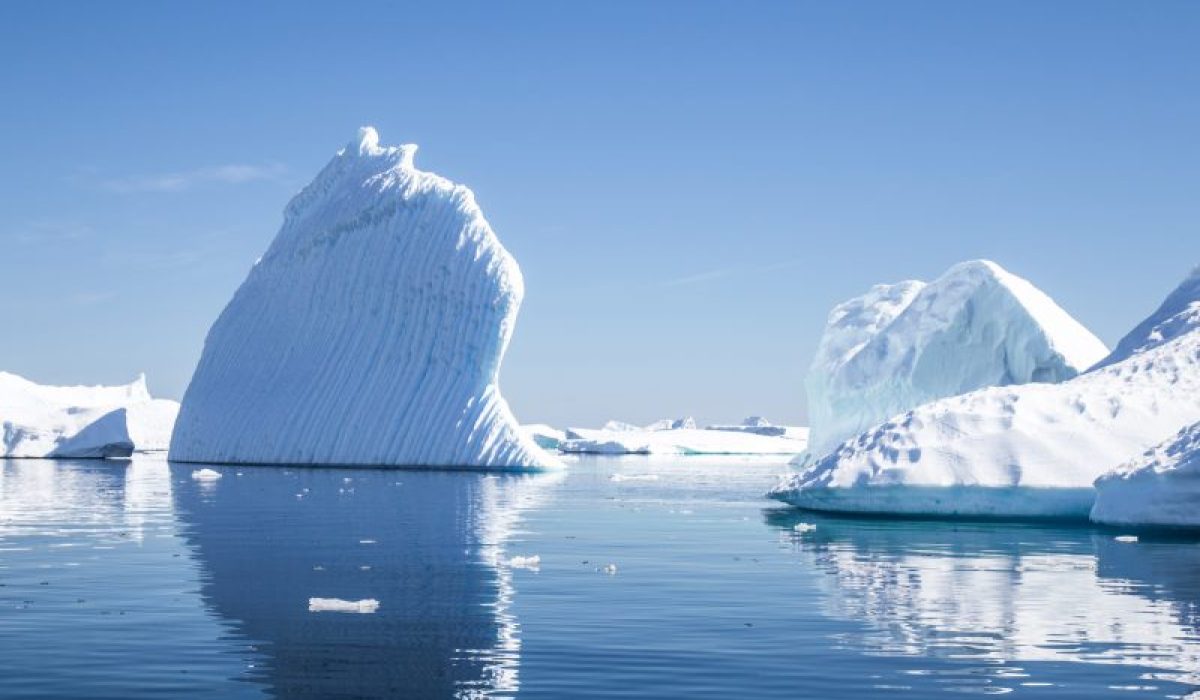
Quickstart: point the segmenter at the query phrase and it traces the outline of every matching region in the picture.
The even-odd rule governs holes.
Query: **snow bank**
[[[40,385],[11,373],[0,372],[0,457],[21,458],[102,458],[127,457],[135,451],[164,449],[169,440],[178,403],[172,401],[152,399],[147,389],[144,374],[128,385],[108,386],[54,386]]]
[[[832,312],[806,380],[811,425],[810,454],[820,458],[841,441],[919,404],[985,387],[1068,380],[1090,367],[1109,352],[1104,344],[1032,284],[989,261],[971,261],[956,265],[931,284],[912,281],[876,286],[866,294],[837,306]]]
[[[1152,349],[1200,327],[1200,267],[1197,267],[1166,299],[1155,312],[1124,337],[1110,355],[1097,364],[1096,368],[1111,365]]]
[[[1170,439],[1095,481],[1097,494],[1090,518],[1099,523],[1119,525],[1200,528],[1200,422],[1184,429]]]
[[[364,128],[287,207],[281,230],[209,332],[201,359],[183,401],[170,452],[172,460],[232,463],[460,466],[533,469],[558,463],[521,432],[498,388],[498,371],[513,330],[524,289],[520,270],[489,226],[469,189],[413,167],[416,146],[380,147],[375,129]]]
[[[1184,425],[1200,421],[1200,329],[1193,329],[1063,383],[989,388],[921,405],[848,441],[776,488],[770,495],[793,504],[813,509],[911,514],[1086,517],[1095,493],[1091,483],[1107,470],[1169,437]],[[1182,313],[1190,313],[1191,304],[1184,304]]]
[[[742,432],[688,428],[656,430],[645,429],[614,431],[572,428],[567,431],[567,438],[559,445],[563,453],[667,455],[749,455],[756,454],[779,455],[795,455],[804,451],[806,444],[802,431],[794,429],[789,437],[775,437]]]

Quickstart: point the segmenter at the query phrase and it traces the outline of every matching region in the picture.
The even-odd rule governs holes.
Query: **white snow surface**
[[[1092,483],[1104,473],[1173,435],[1180,427],[1200,421],[1200,329],[1195,329],[1062,383],[988,388],[923,404],[845,442],[771,491],[774,497],[802,507],[822,510],[950,515],[1086,517],[1096,496]]]
[[[1200,326],[1200,267],[1197,267],[1166,299],[1157,310],[1119,341],[1115,350],[1098,364],[1097,368],[1117,363],[1169,341]]]
[[[128,385],[106,386],[55,386],[41,385],[11,373],[0,372],[0,457],[19,458],[104,458],[127,457],[135,451],[166,450],[178,405],[175,401],[150,398],[144,375]]]
[[[1097,491],[1096,500],[1091,512],[1091,519],[1101,523],[1119,525],[1200,528],[1200,422],[1185,428],[1173,437],[1098,479],[1095,483]]]
[[[186,393],[170,448],[171,459],[192,462],[476,467],[521,469],[553,466],[559,463],[521,432],[498,387],[498,370],[512,333],[523,292],[521,271],[493,232],[468,188],[414,167],[415,144],[383,148],[374,129],[366,127],[286,207],[282,228],[209,332],[201,358]]]
[[[755,454],[774,455],[797,455],[805,450],[804,430],[792,428],[788,437],[767,436],[744,432],[701,429],[694,428],[622,430],[616,431],[569,428],[567,438],[558,446],[562,452],[573,454],[601,454],[616,455],[629,454],[652,455],[751,455]]]
[[[1064,381],[1091,367],[1109,352],[1102,342],[1035,286],[988,260],[961,262],[929,285],[915,280],[876,286],[864,295],[840,304],[832,311],[806,380],[811,430],[809,454],[820,458],[847,438],[922,403],[986,387]]]

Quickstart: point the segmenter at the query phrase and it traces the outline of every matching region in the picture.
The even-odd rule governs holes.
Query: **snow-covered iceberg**
[[[1096,499],[1091,511],[1091,520],[1101,523],[1116,525],[1200,528],[1200,422],[1184,429],[1167,441],[1149,450],[1140,457],[1121,466],[1096,480]]]
[[[989,388],[924,404],[855,437],[778,486],[771,495],[792,504],[813,509],[862,512],[984,516],[1037,516],[1086,517],[1095,498],[1094,479],[1177,432],[1180,427],[1200,421],[1200,328],[1191,314],[1200,288],[1191,277],[1170,297],[1177,311],[1155,322],[1172,327],[1172,337],[1062,383]],[[1190,288],[1192,302],[1179,304]]]
[[[806,380],[811,429],[809,455],[820,458],[844,440],[921,403],[986,387],[1064,381],[1089,368],[1109,352],[1102,342],[1032,284],[989,261],[970,261],[956,265],[931,284],[913,281],[874,287],[864,295],[840,304],[832,311]]]
[[[712,430],[747,433],[775,437],[786,437],[807,441],[810,430],[806,427],[785,426],[773,424],[761,416],[752,416],[745,419],[739,424],[715,424],[706,426],[705,430]]]
[[[128,457],[134,452],[164,450],[169,441],[178,404],[173,401],[151,398],[143,375],[129,385],[107,386],[56,386],[40,385],[14,374],[0,371],[0,457],[21,458],[105,458]]]
[[[380,147],[375,129],[365,128],[287,205],[282,228],[209,332],[201,358],[183,400],[170,451],[171,459],[192,462],[537,468],[557,463],[521,432],[498,387],[498,370],[512,333],[523,292],[521,271],[493,232],[468,188],[414,167],[415,146]]]

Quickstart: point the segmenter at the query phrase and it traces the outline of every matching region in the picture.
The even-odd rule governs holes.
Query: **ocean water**
[[[578,460],[564,473],[512,475],[428,471],[222,467],[217,481],[194,480],[194,466],[141,457],[125,462],[0,461],[0,697],[658,697],[921,698],[992,694],[1038,697],[1186,697],[1200,688],[1200,542],[1146,538],[1119,542],[1119,532],[1064,526],[843,519],[800,513],[761,498],[785,465],[770,460],[625,458]],[[309,610],[311,598],[378,601],[360,613]]]

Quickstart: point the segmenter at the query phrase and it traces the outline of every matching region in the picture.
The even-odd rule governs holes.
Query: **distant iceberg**
[[[209,332],[202,355],[184,399],[170,449],[170,458],[181,461],[266,464],[528,468],[551,466],[558,462],[522,433],[498,387],[499,366],[512,334],[523,292],[521,271],[489,226],[468,188],[414,167],[415,146],[380,147],[375,129],[364,128],[286,208],[282,228]]]
[[[144,374],[128,385],[108,386],[58,386],[40,385],[14,374],[0,371],[0,457],[17,458],[126,458],[134,452],[166,450],[179,404],[173,401],[152,398],[147,389]]]
[[[641,455],[774,455],[793,456],[804,451],[807,444],[807,429],[782,426],[769,426],[778,430],[764,432],[767,426],[715,426],[699,429],[691,418],[671,420],[660,420],[641,429],[611,421],[602,429],[568,428],[558,449],[567,454]],[[610,429],[614,425],[623,426],[619,429]]]
[[[972,261],[958,264],[932,283],[910,281],[873,287],[869,292],[835,307],[831,314],[806,380],[811,429],[809,454],[818,458],[835,448],[841,441],[920,404],[990,386],[1006,386],[1037,382],[1056,383],[1072,378],[1109,354],[1103,343],[1032,284],[989,261]]]
[[[1111,364],[1105,364],[1063,383],[988,388],[923,404],[841,444],[836,450],[782,483],[770,495],[795,505],[822,510],[930,515],[1087,517],[1096,495],[1092,482],[1118,464],[1163,441],[1184,426],[1200,421],[1200,314],[1192,314],[1200,300],[1200,288],[1191,277],[1170,296],[1171,308],[1154,314],[1155,327],[1171,327],[1171,339],[1155,340]],[[1130,335],[1143,334],[1144,323]],[[1137,345],[1123,340],[1119,348]]]

